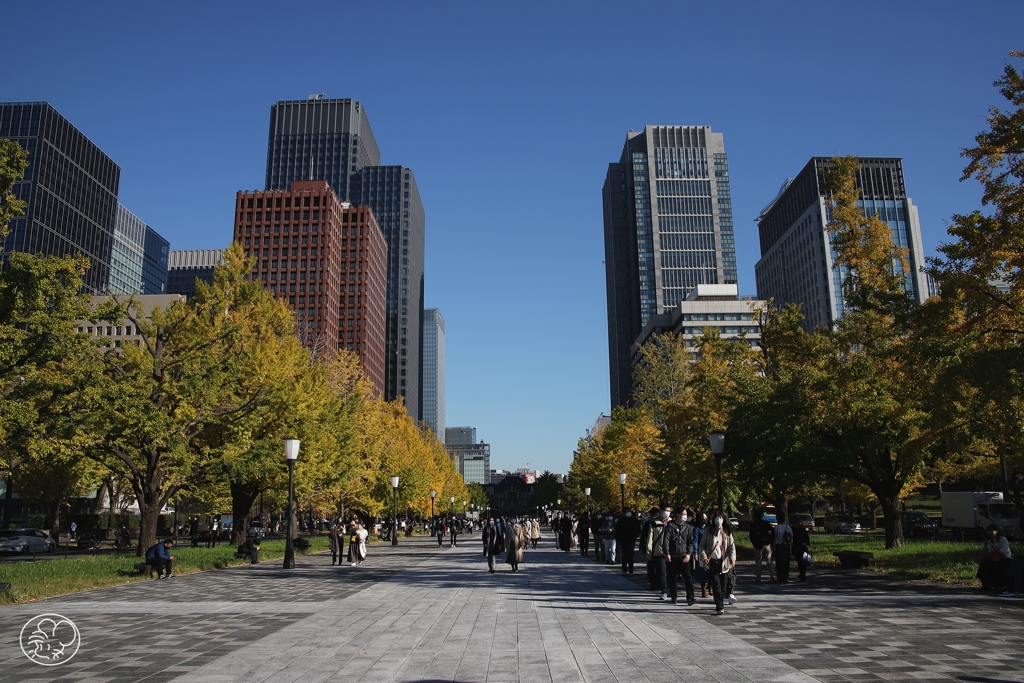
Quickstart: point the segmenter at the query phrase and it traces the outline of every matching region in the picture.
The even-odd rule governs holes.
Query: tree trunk
[[[244,543],[246,539],[246,532],[251,520],[253,506],[259,494],[259,484],[255,482],[242,482],[233,480],[230,484],[234,524],[231,543],[236,546]]]
[[[144,500],[139,500],[140,518],[140,526],[137,553],[137,557],[143,557],[147,549],[156,543],[160,508],[160,493],[147,489],[144,494]]]
[[[870,507],[872,519],[872,524],[871,528],[873,529],[877,528],[877,516],[879,505],[874,505]]]
[[[905,546],[905,541],[900,512],[901,512],[901,501],[898,492],[893,494],[883,495],[876,494],[879,499],[884,514],[886,549]]]
[[[50,535],[55,541],[59,542],[60,526],[59,522],[60,520],[60,513],[61,501],[52,502],[51,513],[51,524]]]
[[[3,515],[1,528],[6,529],[10,528],[10,510],[12,503],[13,475],[9,473],[5,480],[5,491]]]

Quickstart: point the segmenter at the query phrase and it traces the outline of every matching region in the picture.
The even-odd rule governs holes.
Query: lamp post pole
[[[572,512],[572,503],[573,497],[570,493],[567,497],[567,506],[570,513]]]
[[[287,461],[289,471],[287,515],[288,514],[286,543],[284,561],[284,569],[291,569],[295,568],[293,533],[294,483],[294,472],[295,462],[298,456],[300,443],[299,439],[288,438],[284,440],[285,448],[285,457]]]
[[[173,539],[176,546],[178,541],[179,531],[179,513],[180,495],[175,497]]]
[[[398,530],[397,507],[397,494],[399,483],[399,476],[391,476],[391,484],[393,488],[394,498],[393,515],[392,546],[398,546]]]
[[[430,489],[431,507],[431,521],[433,525],[435,515],[434,510],[434,500],[437,493],[436,489]]]
[[[454,515],[454,506],[455,498],[454,496],[450,496],[450,513],[448,513]]]
[[[583,490],[587,499],[587,506],[586,504],[588,516],[589,516],[591,512],[590,500],[591,492],[591,487],[587,487]]]
[[[623,472],[618,474],[621,492],[621,510],[623,514],[625,511],[625,485],[627,477],[627,473]]]
[[[724,513],[723,498],[723,489],[721,469],[721,465],[725,442],[725,433],[718,431],[711,433],[709,437],[710,443],[715,460],[718,498],[718,508],[720,513]]]

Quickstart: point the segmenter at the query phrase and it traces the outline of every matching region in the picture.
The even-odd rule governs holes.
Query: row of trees
[[[590,486],[598,504],[618,506],[618,472],[628,473],[630,505],[640,507],[659,500],[706,507],[716,498],[715,471],[707,436],[718,429],[727,433],[724,475],[727,483],[727,505],[771,501],[784,510],[789,500],[837,493],[871,500],[883,511],[887,547],[902,545],[901,500],[927,482],[1002,479],[1020,506],[1024,484],[1024,354],[1020,348],[1024,325],[1024,79],[1011,64],[995,84],[1010,104],[1010,110],[990,109],[989,126],[963,154],[969,161],[962,179],[977,178],[983,186],[983,209],[953,217],[948,229],[951,239],[927,265],[942,295],[917,306],[904,274],[909,271],[906,250],[894,243],[888,225],[860,209],[855,179],[859,161],[851,157],[836,158],[825,182],[832,220],[828,228],[843,280],[844,316],[832,328],[805,332],[799,305],[761,310],[761,350],[723,340],[710,329],[704,331],[695,357],[680,339],[669,334],[655,338],[643,348],[635,377],[635,408],[615,410],[610,427],[580,440],[569,474],[569,490]]]
[[[343,350],[329,360],[316,359],[301,345],[290,310],[257,282],[245,279],[252,266],[236,243],[228,249],[211,285],[200,283],[195,298],[148,311],[133,297],[112,297],[99,303],[81,292],[86,258],[5,253],[0,278],[0,470],[8,482],[7,514],[12,483],[21,497],[48,505],[56,534],[62,503],[102,487],[108,492],[128,488],[140,507],[140,551],[155,542],[160,509],[183,495],[210,510],[233,510],[236,540],[240,542],[261,492],[275,510],[285,506],[287,479],[282,443],[288,435],[302,439],[296,470],[296,495],[302,506],[332,513],[341,506],[370,516],[388,511],[392,500],[391,475],[399,475],[401,509],[424,515],[431,513],[430,488],[442,499],[470,500],[469,491],[440,442],[415,424],[400,401],[386,402],[365,378],[355,355]],[[6,234],[8,222],[26,209],[10,192],[27,165],[26,152],[13,141],[0,140],[0,240]],[[81,319],[134,327],[142,343],[119,343],[78,331]]]

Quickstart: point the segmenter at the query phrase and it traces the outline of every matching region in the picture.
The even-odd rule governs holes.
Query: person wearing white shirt
[[[776,565],[776,575],[779,583],[788,583],[788,578],[791,555],[791,545],[793,538],[793,532],[792,528],[786,521],[782,521],[774,528],[774,544],[773,555]]]

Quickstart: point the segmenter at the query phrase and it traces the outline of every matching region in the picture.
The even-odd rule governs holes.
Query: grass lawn
[[[134,572],[133,565],[141,560],[133,554],[105,555],[76,556],[54,560],[6,562],[0,565],[0,581],[12,584],[10,591],[0,594],[0,604],[20,603],[83,590],[144,580],[148,580],[148,575]],[[236,546],[222,545],[215,548],[194,548],[182,547],[172,548],[171,553],[176,559],[172,567],[175,574],[185,574],[247,563],[234,557]],[[264,541],[261,545],[260,560],[265,561],[284,558],[284,539]],[[329,539],[325,537],[310,537],[310,553],[329,549]]]
[[[979,585],[975,577],[977,566],[976,558],[981,554],[982,542],[959,542],[909,539],[903,548],[885,549],[884,539],[858,536],[837,536],[821,534],[811,534],[811,552],[816,566],[839,566],[838,559],[832,553],[843,550],[854,550],[874,553],[868,570],[877,572],[958,584]],[[736,537],[738,549],[753,550],[747,532],[737,532]],[[1010,544],[1014,555],[1024,552],[1020,544]]]

